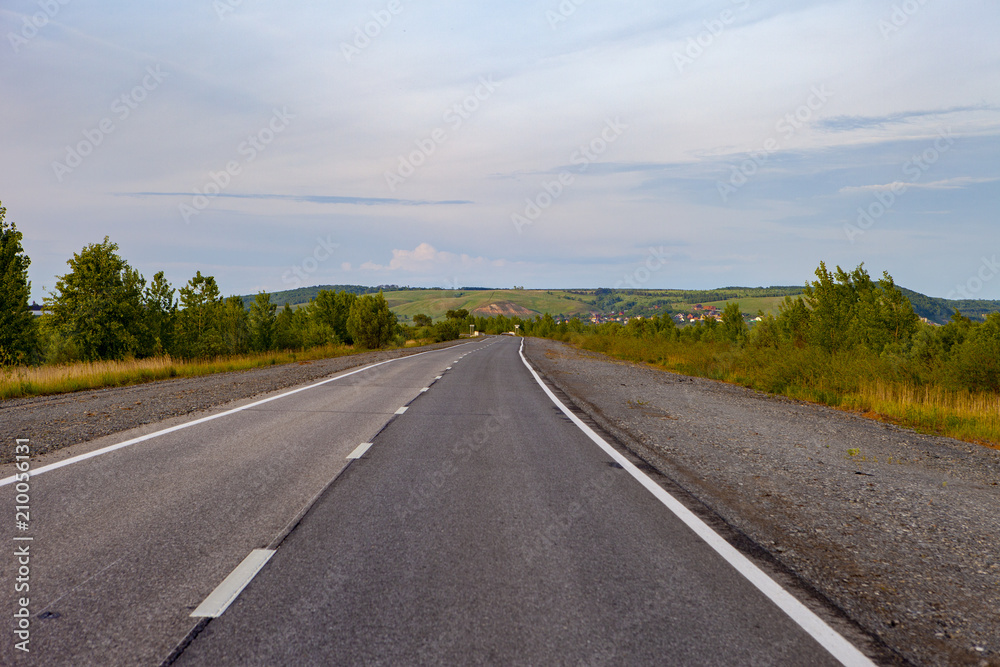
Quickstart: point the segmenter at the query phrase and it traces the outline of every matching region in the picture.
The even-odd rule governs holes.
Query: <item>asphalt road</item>
[[[231,412],[226,405],[196,424],[167,423],[72,448],[33,467],[61,458],[66,465],[31,477],[31,530],[19,534],[8,519],[8,536],[30,536],[30,653],[15,651],[12,638],[0,645],[0,663],[50,665],[157,665],[166,659],[180,665],[481,664],[839,665],[794,612],[783,611],[756,586],[715,548],[664,501],[656,484],[639,482],[629,461],[587,436],[544,392],[518,354],[519,339],[492,338],[339,375],[337,379]],[[84,460],[67,459],[174,425],[184,427]],[[1,584],[14,613],[14,558],[6,557]],[[264,556],[234,588],[226,589],[254,557]],[[15,485],[0,486],[0,497],[13,510]]]
[[[520,359],[517,339],[494,339],[490,344],[451,352],[460,361],[373,440],[373,446],[341,474],[227,611],[204,627],[178,658],[178,665],[476,664],[822,665],[839,663],[797,623],[775,605],[554,406]]]
[[[360,443],[371,439],[394,415],[397,409],[412,400],[462,352],[483,342],[398,359],[361,372],[345,372],[340,379],[31,477],[29,530],[20,533],[14,527],[15,485],[0,486],[6,540],[0,556],[0,586],[6,618],[12,619],[22,595],[30,601],[29,653],[16,649],[12,631],[0,638],[0,665],[159,665],[195,625],[189,615],[252,549],[269,546],[348,463],[347,455]],[[166,427],[192,421],[189,417],[71,447],[31,464],[35,473],[45,464],[90,452]],[[14,593],[18,564],[14,549],[29,546],[27,592]],[[0,467],[2,479],[15,473],[13,464]],[[13,542],[13,537],[33,536],[31,541]],[[231,406],[209,412],[217,415]]]

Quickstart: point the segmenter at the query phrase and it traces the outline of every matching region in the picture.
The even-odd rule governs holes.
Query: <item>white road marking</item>
[[[366,443],[362,443],[353,451],[347,456],[348,460],[360,459],[368,450],[374,443],[368,442]]]
[[[403,406],[396,410],[394,414],[399,415],[405,414],[404,413],[408,410],[407,406]]]
[[[430,350],[373,364],[325,380],[264,399],[236,408],[181,424],[76,456],[35,469],[30,473],[33,477],[43,473],[67,466],[170,433],[246,410],[279,399],[304,391],[318,387],[382,365],[431,353],[438,350]],[[12,475],[6,478],[0,479],[0,488],[14,483],[16,478]]]
[[[443,376],[441,375],[435,377],[435,380],[439,380],[442,379]]]
[[[522,339],[519,351],[522,361],[537,382],[552,401],[569,419],[628,472],[735,569],[749,581],[835,658],[847,667],[874,667],[874,663],[849,642],[754,564],[664,489],[641,471],[566,407],[545,384],[537,373],[530,365],[523,354],[524,340]]]
[[[425,387],[420,390],[420,393],[424,393],[429,391],[429,387]]]
[[[196,617],[218,618],[232,603],[274,554],[275,550],[261,549],[255,549],[229,574],[189,616]]]

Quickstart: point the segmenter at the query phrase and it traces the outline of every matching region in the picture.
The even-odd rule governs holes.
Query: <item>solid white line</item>
[[[232,603],[274,554],[275,550],[259,549],[254,549],[209,595],[189,616],[196,617],[218,618]]]
[[[874,667],[874,663],[843,637],[755,565],[664,489],[636,467],[567,408],[545,384],[523,355],[524,339],[522,339],[519,353],[523,363],[554,404],[579,428],[628,472],[713,549],[840,662],[847,667]]]
[[[31,477],[92,458],[170,433],[236,413],[304,391],[318,387],[382,365],[431,353],[439,350],[430,350],[420,353],[376,363],[309,385],[223,412],[201,418],[152,433],[69,458],[31,471]],[[16,480],[14,475],[0,480],[0,487],[12,484]]]
[[[353,451],[347,456],[348,460],[360,459],[368,450],[368,449],[372,447],[373,443],[368,442],[366,443],[362,443]]]
[[[399,415],[400,415],[404,414],[407,410],[407,406],[403,406],[396,410],[394,414]]]

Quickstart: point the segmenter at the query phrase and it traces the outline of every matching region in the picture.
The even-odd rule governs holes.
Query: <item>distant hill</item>
[[[994,312],[1000,312],[1000,301],[994,300],[950,300],[942,298],[931,297],[900,287],[901,292],[909,299],[918,315],[938,324],[944,324],[948,322],[956,309],[963,315],[972,319],[982,319],[988,314]]]
[[[371,286],[349,285],[322,285],[272,293],[271,300],[282,307],[285,302],[294,307],[306,304],[321,290],[346,291],[359,295],[383,291],[391,309],[406,323],[416,314],[424,314],[436,319],[443,318],[448,310],[465,309],[478,316],[506,315],[527,318],[548,313],[556,317],[589,319],[592,313],[608,316],[644,316],[691,312],[695,305],[722,307],[731,302],[738,302],[743,313],[755,314],[759,311],[775,314],[786,296],[796,296],[804,293],[801,286],[743,287],[728,287],[711,290],[679,290],[561,289],[545,290],[497,289],[478,287],[465,287],[455,290],[435,288],[411,288],[394,285]],[[939,324],[947,323],[956,308],[965,316],[978,319],[991,312],[1000,312],[1000,301],[978,300],[951,300],[926,296],[908,289],[901,288],[920,316]],[[241,297],[247,306],[254,300],[254,294]]]

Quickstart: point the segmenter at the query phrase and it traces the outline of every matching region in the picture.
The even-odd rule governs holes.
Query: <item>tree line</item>
[[[639,347],[683,350],[699,344],[713,346],[716,364],[754,368],[760,379],[760,388],[780,393],[786,385],[803,382],[811,374],[829,376],[828,386],[853,386],[862,375],[917,386],[938,386],[955,390],[1000,392],[1000,313],[991,313],[982,321],[974,321],[955,310],[945,326],[923,325],[913,306],[887,272],[875,282],[862,265],[849,272],[838,267],[831,272],[822,262],[815,272],[815,280],[806,283],[802,296],[786,296],[776,316],[760,313],[761,321],[749,328],[737,301],[727,304],[720,321],[711,318],[680,328],[669,315],[630,319],[627,325],[616,322],[592,325],[573,320],[556,323],[549,315],[520,323],[526,335],[566,339],[582,334],[584,346],[600,351],[615,348],[615,341],[629,340]]]
[[[87,245],[67,262],[70,271],[58,278],[53,292],[45,297],[44,314],[36,318],[28,307],[30,288],[27,271],[30,261],[21,246],[21,233],[5,219],[6,210],[0,206],[0,365],[55,363],[140,358],[164,355],[192,359],[330,345],[352,345],[370,350],[405,341],[404,334],[382,293],[360,295],[346,291],[320,291],[307,305],[293,310],[287,303],[280,311],[267,293],[258,293],[248,309],[240,296],[223,297],[214,277],[197,272],[185,285],[176,290],[159,271],[148,281],[119,255],[117,245],[106,236],[103,242]]]

